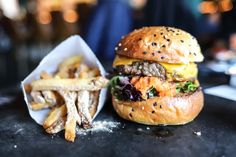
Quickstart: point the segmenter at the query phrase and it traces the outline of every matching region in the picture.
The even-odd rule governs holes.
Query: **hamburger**
[[[204,99],[200,85],[197,78],[198,71],[196,62],[201,62],[204,58],[202,54],[198,43],[195,37],[180,29],[169,27],[145,27],[134,31],[125,36],[120,40],[115,48],[116,55],[113,64],[114,75],[111,80],[111,90],[113,107],[120,117],[135,122],[150,125],[178,125],[185,124],[193,120],[199,114],[203,107]]]

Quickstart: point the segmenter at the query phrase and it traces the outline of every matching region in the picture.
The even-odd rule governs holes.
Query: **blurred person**
[[[79,30],[77,30],[80,35],[84,37],[86,34],[88,22],[92,19],[88,18],[88,15],[91,15],[92,12],[96,6],[97,5],[86,4],[82,3],[78,3],[76,7],[76,11],[78,14],[78,27],[77,29]]]
[[[99,59],[103,60],[108,61],[114,58],[114,52],[115,44],[120,40],[121,36],[126,34],[131,31],[132,23],[132,11],[130,6],[129,5],[128,1],[122,0],[99,0],[96,8],[92,15],[92,17],[88,26],[87,32],[85,36],[85,39],[90,47],[95,52]]]
[[[149,26],[152,25],[159,25],[170,26],[180,28],[191,33],[191,34],[196,35],[197,33],[197,19],[195,16],[192,8],[190,8],[189,3],[193,3],[186,0],[177,0],[179,1],[173,0],[148,0],[145,8],[146,20],[145,25]]]

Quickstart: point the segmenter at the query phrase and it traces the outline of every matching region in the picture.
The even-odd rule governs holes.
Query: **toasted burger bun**
[[[191,94],[185,96],[177,97],[156,97],[149,99],[145,101],[121,101],[117,100],[114,96],[112,98],[113,106],[116,111],[122,118],[139,123],[150,125],[178,125],[185,124],[193,120],[199,113],[202,109],[204,100],[202,91],[200,89],[195,92]]]
[[[139,29],[132,32],[127,35],[122,39],[121,39],[116,48],[116,54],[123,55],[132,58],[167,63],[181,63],[185,64],[191,62],[199,62],[203,61],[203,56],[197,41],[193,36],[186,32],[182,30],[170,27],[146,27]]]

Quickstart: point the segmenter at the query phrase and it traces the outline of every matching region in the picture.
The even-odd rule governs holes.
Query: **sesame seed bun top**
[[[197,41],[193,36],[186,32],[182,30],[170,27],[165,27],[145,27],[134,31],[125,36],[124,38],[119,41],[115,50],[118,55],[128,56],[127,57],[139,59],[160,62],[167,63],[171,63],[175,64],[178,63],[201,62],[204,58],[201,52],[201,50]]]

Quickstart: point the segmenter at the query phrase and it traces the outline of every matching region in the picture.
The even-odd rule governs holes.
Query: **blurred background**
[[[233,0],[0,0],[0,88],[3,88],[16,85],[28,75],[38,64],[40,60],[58,44],[69,36],[76,34],[81,35],[104,65],[109,68],[114,57],[114,47],[121,37],[136,28],[146,26],[161,25],[177,27],[189,32],[197,38],[199,42],[206,59],[199,67],[201,76],[212,76],[208,78],[217,78],[227,80],[229,78],[224,71],[229,71],[235,74],[235,68],[228,69],[236,63],[236,2]]]

